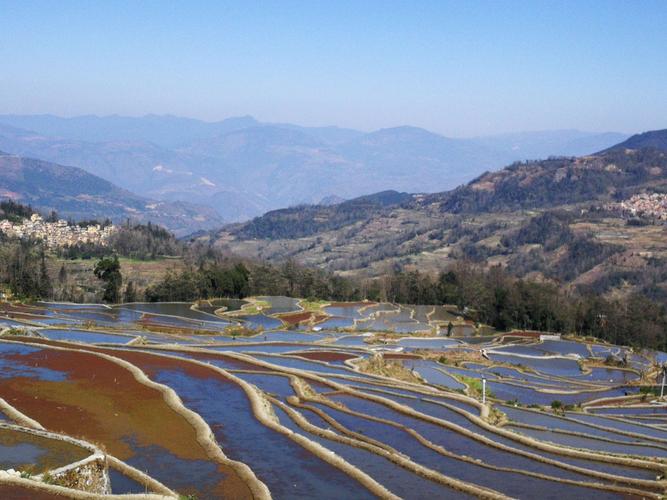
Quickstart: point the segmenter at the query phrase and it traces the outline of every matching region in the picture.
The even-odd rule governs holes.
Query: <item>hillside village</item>
[[[34,214],[28,219],[23,219],[19,224],[6,220],[0,221],[0,231],[9,237],[24,239],[36,239],[44,241],[49,248],[73,246],[82,243],[89,243],[103,246],[107,244],[110,237],[117,229],[112,225],[103,227],[98,224],[82,227],[78,225],[69,225],[67,221],[47,222],[39,214]]]
[[[620,202],[617,206],[621,211],[633,217],[648,218],[663,221],[667,221],[667,194],[653,193],[642,193],[633,196],[627,200]]]

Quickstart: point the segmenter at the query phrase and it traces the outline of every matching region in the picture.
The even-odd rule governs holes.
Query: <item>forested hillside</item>
[[[593,292],[620,295],[636,292],[658,300],[667,300],[667,228],[661,221],[659,199],[640,198],[635,203],[652,217],[645,217],[625,202],[636,194],[667,193],[667,153],[654,147],[633,149],[620,146],[598,154],[575,158],[555,158],[513,164],[497,172],[488,173],[453,191],[422,195],[407,195],[391,198],[383,205],[365,205],[362,199],[331,206],[305,206],[269,213],[248,223],[226,228],[210,236],[216,245],[228,252],[279,262],[289,258],[306,265],[318,266],[347,275],[381,276],[395,269],[418,269],[424,272],[439,272],[458,262],[468,262],[484,267],[503,266],[513,275]],[[641,144],[637,138],[630,138],[629,144]],[[654,208],[643,207],[647,203],[656,203]]]

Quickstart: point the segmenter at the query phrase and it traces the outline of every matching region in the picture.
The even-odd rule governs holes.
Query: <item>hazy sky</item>
[[[249,113],[264,121],[288,121],[306,125],[336,124],[365,130],[404,124],[420,126],[451,136],[467,136],[509,131],[567,128],[630,132],[667,127],[667,1],[455,1],[299,1],[252,2],[194,1],[59,1],[0,0],[0,113],[109,114],[174,114],[212,120]]]

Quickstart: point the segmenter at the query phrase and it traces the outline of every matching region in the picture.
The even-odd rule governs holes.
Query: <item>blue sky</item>
[[[0,113],[109,114],[141,115],[146,113],[173,114],[211,120],[249,113],[264,121],[286,121],[309,125],[333,124],[367,130],[405,124],[420,126],[451,136],[469,136],[512,131],[575,128],[586,130],[632,132],[667,127],[667,2],[663,1],[408,1],[286,1],[267,2],[179,1],[0,1]]]

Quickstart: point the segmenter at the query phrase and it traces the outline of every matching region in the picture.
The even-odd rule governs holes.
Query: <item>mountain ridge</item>
[[[575,132],[540,133],[539,139],[525,139],[536,147],[513,150],[523,133],[495,141],[478,139],[452,139],[417,127],[403,126],[365,132],[337,127],[310,127],[281,123],[263,123],[248,115],[211,123],[171,116],[121,117],[78,117],[67,119],[51,116],[0,115],[0,123],[13,127],[0,126],[0,149],[57,163],[77,166],[142,196],[165,201],[187,201],[193,199],[215,209],[229,220],[246,220],[271,210],[304,203],[314,203],[330,195],[347,199],[387,189],[411,192],[436,192],[453,188],[488,170],[499,168],[534,151],[561,152],[575,138],[589,138],[592,134]],[[586,153],[598,150],[618,142],[606,136]],[[36,131],[21,130],[19,125]]]
[[[632,203],[650,203],[644,194],[667,193],[667,152],[654,148],[628,149],[623,147],[580,157],[561,157],[514,163],[498,171],[485,173],[455,189],[438,193],[407,194],[388,199],[385,204],[365,206],[362,199],[352,199],[337,205],[302,206],[271,212],[245,223],[225,227],[200,237],[229,253],[281,262],[289,259],[307,266],[318,266],[344,275],[383,276],[395,270],[441,272],[458,263],[470,263],[489,268],[500,265],[518,276],[595,293],[626,294],[635,290],[659,300],[667,300],[667,238],[666,213],[643,217],[632,209]],[[657,209],[662,195],[658,194],[653,209]]]
[[[634,135],[602,152],[617,150],[651,148],[663,151],[667,151],[667,129],[663,129],[659,130],[649,131]]]
[[[62,217],[70,217],[77,220],[109,218],[118,223],[129,219],[141,222],[152,222],[160,224],[181,235],[191,232],[193,228],[207,229],[222,223],[222,219],[211,210],[183,202],[173,203],[153,200],[142,197],[121,188],[104,179],[93,175],[77,167],[67,166],[7,153],[0,151],[0,198],[8,198],[25,203],[43,211],[56,210]]]

